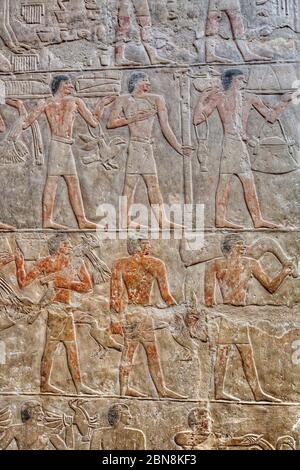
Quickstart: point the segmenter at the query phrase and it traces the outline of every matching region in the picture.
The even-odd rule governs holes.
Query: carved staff
[[[179,81],[180,97],[181,126],[182,137],[182,141],[183,145],[191,147],[191,125],[190,102],[190,80],[186,73],[188,71],[179,72],[177,76]],[[184,156],[183,164],[184,180],[184,192],[185,204],[192,204],[193,202],[192,170],[191,161],[191,157]]]

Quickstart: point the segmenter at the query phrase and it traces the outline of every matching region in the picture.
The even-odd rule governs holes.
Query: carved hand
[[[182,147],[181,145],[181,149],[180,153],[184,156],[187,157],[191,157],[192,153],[194,150],[194,148],[190,146],[187,146],[183,145]]]

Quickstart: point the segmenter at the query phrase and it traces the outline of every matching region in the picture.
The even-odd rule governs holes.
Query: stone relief
[[[2,192],[0,238],[0,449],[31,450],[142,450],[146,449],[221,450],[299,450],[300,279],[299,204],[299,63],[300,6],[292,0],[106,0],[3,0],[0,5],[0,176]]]

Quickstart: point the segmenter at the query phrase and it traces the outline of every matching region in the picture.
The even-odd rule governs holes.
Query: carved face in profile
[[[144,77],[140,79],[136,85],[135,90],[136,92],[145,93],[150,92],[151,88],[151,84],[149,78],[146,76],[144,76]]]
[[[23,423],[31,421],[32,422],[38,423],[42,423],[44,419],[44,413],[41,404],[35,401],[30,401],[32,402],[27,402],[22,405],[21,412],[21,418]]]
[[[132,416],[129,409],[130,408],[124,407],[123,406],[120,412],[120,417],[119,422],[125,425],[129,425],[130,424],[132,420]]]
[[[59,91],[64,95],[68,95],[72,94],[72,93],[74,89],[73,85],[71,81],[72,80],[65,80],[61,82],[59,86]]]
[[[247,80],[245,76],[246,75],[238,75],[234,77],[233,78],[232,83],[232,87],[239,90],[245,89],[245,88],[247,84]]]
[[[246,246],[244,242],[242,241],[241,241],[232,246],[232,247],[230,251],[230,256],[235,257],[241,256],[245,254],[246,252]]]
[[[141,240],[140,245],[140,250],[141,252],[144,256],[148,256],[150,254],[151,250],[151,245],[149,240]]]
[[[65,255],[70,255],[73,249],[73,247],[70,241],[68,240],[64,240],[61,244],[59,249],[60,253],[64,254]]]

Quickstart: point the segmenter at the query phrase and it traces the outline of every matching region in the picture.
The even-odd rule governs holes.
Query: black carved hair
[[[61,243],[62,243],[68,240],[68,238],[66,234],[57,234],[48,239],[48,246],[49,254],[52,255],[56,253],[60,247]]]
[[[129,408],[127,405],[123,404],[115,404],[111,406],[108,411],[108,421],[111,426],[112,426],[116,425],[119,421],[120,419],[122,410],[129,410]]]
[[[143,79],[147,79],[147,75],[145,73],[141,72],[135,72],[133,73],[132,73],[129,79],[128,85],[128,89],[129,93],[132,93],[134,91],[135,87],[139,81]]]
[[[70,79],[70,77],[66,75],[58,75],[54,77],[51,83],[51,90],[53,95],[55,95],[58,90],[61,83],[62,82],[71,80]]]
[[[244,72],[238,69],[229,69],[231,70],[227,70],[222,74],[221,78],[224,90],[226,91],[230,88],[234,77],[238,76],[245,75]]]
[[[22,404],[21,409],[21,420],[23,424],[31,418],[31,410],[36,407],[41,405],[40,404],[38,401],[32,400]]]
[[[237,244],[243,243],[244,241],[242,237],[236,234],[233,234],[225,236],[224,240],[222,244],[222,251],[225,257],[226,256],[230,253],[230,252],[233,247]]]

